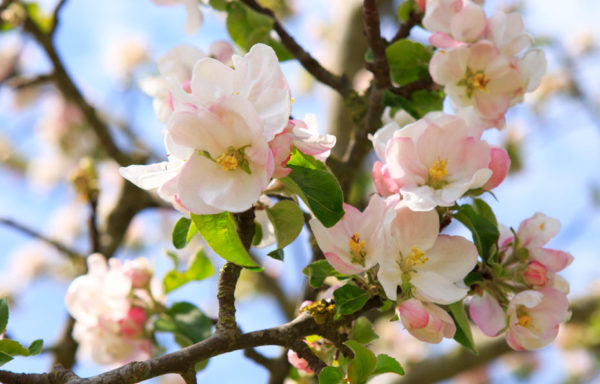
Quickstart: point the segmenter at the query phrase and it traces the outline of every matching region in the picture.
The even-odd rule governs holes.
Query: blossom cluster
[[[149,324],[152,315],[163,310],[164,296],[161,283],[154,278],[146,258],[139,258],[122,263],[116,259],[109,259],[108,266],[104,256],[100,254],[92,254],[87,259],[88,273],[77,278],[70,284],[65,299],[66,307],[75,321],[73,337],[80,345],[79,353],[86,357],[91,357],[96,363],[105,365],[123,363],[133,360],[143,360],[152,356],[152,337]]]
[[[495,127],[502,128],[505,124],[504,116],[509,107],[523,100],[523,95],[535,89],[539,84],[546,67],[546,61],[543,52],[538,49],[528,50],[533,40],[526,32],[521,14],[498,12],[488,18],[483,9],[482,1],[460,0],[428,0],[425,6],[424,27],[433,33],[430,38],[430,43],[438,48],[431,59],[429,67],[431,76],[435,82],[444,86],[444,90],[456,110],[467,108],[472,109],[486,127]]]
[[[495,269],[482,260],[478,264],[478,251],[474,244],[462,237],[440,234],[440,221],[444,213],[456,209],[459,198],[492,190],[504,180],[510,167],[510,158],[503,148],[490,145],[482,138],[485,128],[503,128],[506,109],[523,99],[523,94],[536,88],[545,69],[545,59],[540,50],[525,51],[533,40],[525,33],[521,15],[499,13],[488,19],[480,2],[465,0],[427,0],[418,3],[424,14],[423,24],[432,34],[429,42],[436,48],[428,68],[433,80],[442,85],[457,114],[430,112],[417,121],[402,111],[392,118],[384,116],[385,125],[370,137],[379,160],[373,165],[373,180],[378,193],[372,196],[363,213],[350,205],[345,206],[345,216],[332,228],[326,228],[315,218],[310,223],[318,244],[330,264],[343,275],[376,274],[376,281],[388,298],[397,302],[397,314],[408,331],[419,340],[435,343],[455,335],[456,325],[444,306],[461,301],[469,294],[473,294],[470,304],[470,317],[487,335],[494,336],[505,330],[508,345],[517,350],[540,348],[555,339],[560,322],[566,321],[568,284],[555,273],[566,267],[573,258],[564,252],[542,248],[558,231],[558,222],[541,214],[525,221],[515,236],[501,235],[495,256],[500,260]],[[465,285],[464,278],[473,271],[483,276],[479,284]]]
[[[493,277],[476,287],[477,292],[471,299],[469,309],[471,318],[486,335],[494,337],[506,329],[506,341],[515,350],[536,349],[547,345],[556,337],[560,323],[564,322],[568,317],[568,303],[566,295],[569,291],[569,285],[557,272],[563,271],[574,259],[570,253],[544,247],[560,230],[560,222],[541,213],[537,213],[533,216],[523,221],[515,234],[502,225],[498,245],[499,253],[498,262],[505,272],[500,275],[492,269],[483,272]]]
[[[146,84],[145,88],[155,99],[154,105],[159,119],[166,122],[165,145],[169,161],[145,166],[134,165],[120,170],[123,176],[141,188],[148,189],[158,188],[158,194],[182,212],[200,214],[213,214],[225,211],[241,212],[250,208],[259,198],[273,177],[285,177],[291,170],[286,167],[293,145],[305,154],[327,157],[335,142],[335,136],[319,134],[313,118],[303,120],[290,120],[292,102],[289,87],[273,49],[263,44],[256,44],[244,57],[230,54],[234,51],[226,44],[220,42],[212,45],[210,57],[192,46],[176,47],[159,60],[160,78]]]

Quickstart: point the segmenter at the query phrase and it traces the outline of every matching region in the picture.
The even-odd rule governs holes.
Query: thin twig
[[[5,218],[0,218],[0,224],[5,225],[46,243],[50,245],[73,260],[80,260],[84,257],[81,254],[71,249],[57,241],[49,238],[40,233],[35,230],[28,227],[11,219]]]
[[[338,92],[345,98],[352,92],[351,84],[345,76],[337,76],[326,69],[300,45],[294,39],[281,24],[275,15],[273,11],[260,5],[256,0],[241,0],[247,5],[256,11],[272,18],[274,22],[273,28],[280,38],[282,43],[301,64],[304,68],[318,80],[334,89]]]
[[[51,37],[52,36],[54,35],[58,27],[60,18],[59,19],[59,14],[62,9],[66,3],[66,0],[59,0],[59,1],[55,8],[53,12],[52,25],[49,33]]]
[[[408,37],[412,28],[421,22],[423,17],[423,13],[419,12],[411,11],[407,20],[407,21],[401,24],[397,32],[391,41],[392,43],[398,40]]]

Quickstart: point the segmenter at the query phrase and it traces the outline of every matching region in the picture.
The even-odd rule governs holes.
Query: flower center
[[[520,326],[527,327],[529,326],[531,322],[531,318],[527,315],[519,315],[518,318],[518,323]]]
[[[411,250],[411,252],[405,262],[407,266],[412,267],[417,265],[420,266],[424,265],[429,259],[426,257],[424,252],[420,250],[417,246],[413,246]]]
[[[352,262],[359,264],[364,267],[365,266],[366,250],[365,251],[366,244],[365,240],[361,241],[358,233],[354,233],[352,237],[350,238],[349,242],[349,246],[351,250]]]
[[[539,230],[542,231],[545,229],[545,222],[542,222],[539,226]]]
[[[245,157],[245,149],[251,145],[246,145],[239,148],[235,148],[232,146],[228,147],[227,150],[220,155],[214,160],[211,155],[208,151],[204,150],[198,150],[199,155],[203,156],[214,162],[220,166],[224,171],[233,171],[239,168],[248,174],[252,174],[251,173],[248,160]]]
[[[488,93],[490,92],[489,85],[491,79],[485,75],[483,71],[480,70],[474,73],[470,68],[467,68],[466,75],[462,80],[457,83],[457,85],[466,87],[466,92],[468,97],[470,98],[475,90],[482,91]]]
[[[434,179],[436,180],[440,180],[447,176],[448,172],[446,167],[448,162],[447,158],[443,160],[442,159],[438,157],[438,158],[431,168],[429,170],[429,176]]]
[[[227,171],[234,170],[238,168],[238,161],[236,157],[233,153],[222,153],[216,160],[216,161],[222,168],[222,169]]]
[[[445,178],[448,174],[447,166],[448,162],[448,159],[441,159],[439,156],[436,161],[430,168],[428,172],[429,177],[426,184],[435,189],[440,189],[449,183]]]

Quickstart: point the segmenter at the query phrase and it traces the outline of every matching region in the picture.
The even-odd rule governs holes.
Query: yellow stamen
[[[446,167],[448,162],[448,158],[443,160],[438,157],[438,159],[429,170],[429,173],[430,177],[436,180],[440,180],[447,176],[448,172]]]
[[[238,168],[238,161],[234,153],[224,153],[217,158],[216,161],[222,168],[222,169],[227,171],[234,170]]]
[[[428,257],[426,257],[424,252],[420,250],[417,246],[413,246],[411,250],[411,252],[406,261],[406,264],[410,267],[417,265],[421,266],[425,264],[429,260]]]
[[[539,226],[539,230],[542,231],[545,229],[545,222],[542,222]]]
[[[480,90],[488,93],[490,92],[488,83],[490,82],[490,79],[486,77],[484,73],[478,73],[473,76],[472,83],[472,88]]]
[[[529,326],[531,322],[531,318],[527,315],[521,315],[519,316],[518,317],[518,322],[520,326],[527,327]]]
[[[357,263],[363,266],[365,265],[366,249],[365,251],[366,245],[366,241],[361,241],[358,233],[354,233],[352,237],[350,238],[349,243],[350,250],[353,257],[351,262]]]

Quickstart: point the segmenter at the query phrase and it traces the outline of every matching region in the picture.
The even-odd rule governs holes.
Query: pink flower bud
[[[297,353],[294,351],[290,349],[289,351],[288,349],[288,360],[290,364],[300,371],[310,374],[314,373],[314,372],[310,367],[308,363],[305,359],[299,357]]]
[[[226,41],[220,40],[212,43],[209,49],[209,54],[214,57],[221,62],[226,64],[230,61],[233,54],[233,48],[231,44]]]
[[[546,285],[548,281],[548,277],[546,268],[540,263],[536,261],[531,261],[527,266],[523,274],[523,276],[527,284],[531,286],[536,286],[540,287]]]
[[[141,308],[137,307],[132,307],[129,311],[126,318],[119,321],[119,324],[121,328],[121,332],[125,337],[132,338],[137,338],[143,334],[144,328],[147,318],[145,311]]]
[[[487,190],[490,190],[496,187],[504,180],[508,173],[510,166],[511,162],[508,153],[504,149],[497,147],[492,147],[490,152],[491,158],[488,168],[492,170],[492,175],[483,188]]]
[[[454,322],[448,313],[436,305],[429,303],[424,303],[417,299],[412,298],[403,302],[398,306],[397,310],[403,324],[410,333],[419,340],[431,343],[439,343],[443,337],[452,338],[456,330]]]

